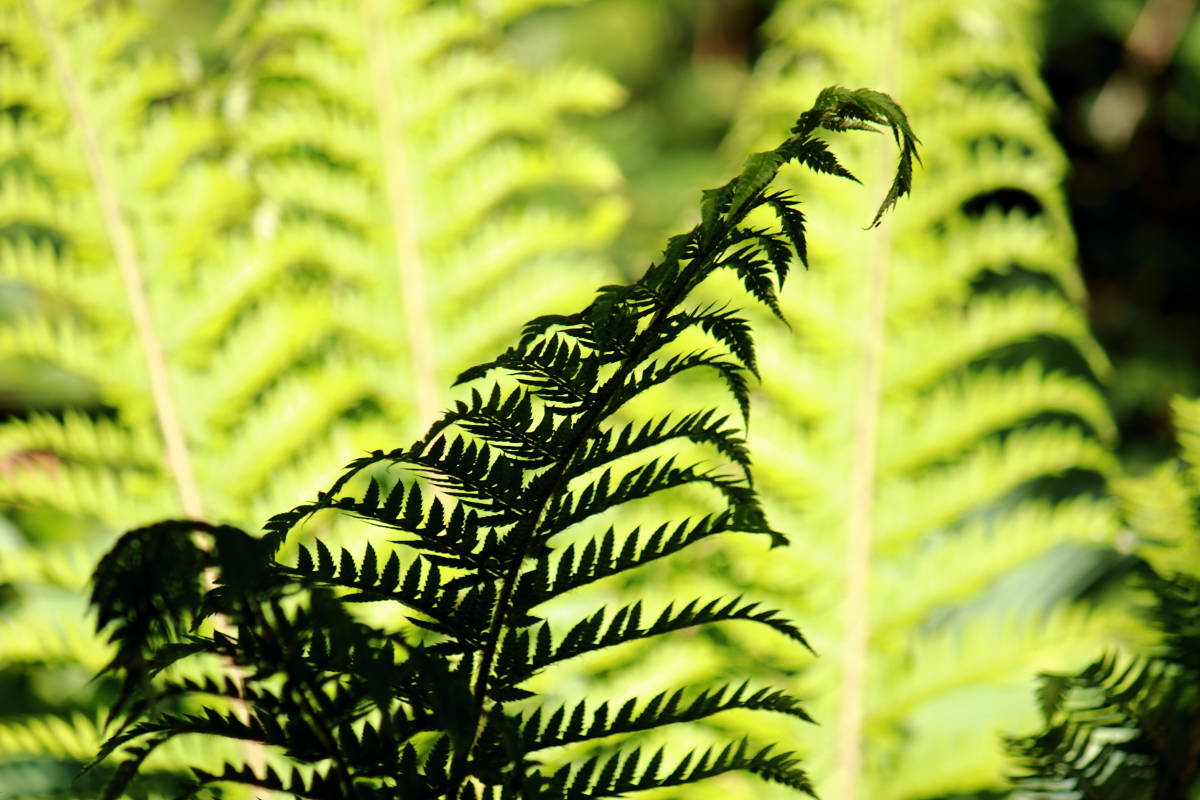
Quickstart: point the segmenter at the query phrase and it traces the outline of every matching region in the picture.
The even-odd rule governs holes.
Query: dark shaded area
[[[1086,123],[1091,100],[1121,64],[1123,42],[1090,23],[1074,2],[1058,2],[1047,16],[1047,55],[1043,75],[1059,109],[1053,129],[1071,161],[1072,171],[1067,187],[1072,217],[1077,231],[1081,267],[1092,298],[1090,317],[1095,332],[1117,368],[1109,392],[1122,434],[1122,455],[1136,466],[1168,455],[1173,449],[1168,406],[1171,394],[1200,392],[1200,133],[1185,107],[1200,108],[1200,81],[1177,61],[1146,81],[1150,105],[1127,146],[1110,153],[1096,142]]]
[[[1028,216],[1035,216],[1041,213],[1043,209],[1040,202],[1030,194],[1022,189],[1010,188],[1004,188],[978,195],[972,198],[963,205],[963,213],[970,217],[981,217],[987,209],[994,207],[1006,214],[1015,209],[1021,210]]]

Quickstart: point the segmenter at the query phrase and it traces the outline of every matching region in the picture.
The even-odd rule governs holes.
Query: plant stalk
[[[170,470],[175,484],[177,497],[184,515],[193,519],[203,519],[204,510],[188,447],[171,389],[165,357],[150,307],[132,231],[120,202],[114,181],[95,126],[84,101],[78,81],[53,22],[37,0],[26,0],[27,6],[46,47],[74,126],[79,135],[85,158],[125,290],[150,380],[152,396]]]
[[[191,455],[171,388],[165,356],[154,320],[131,227],[121,204],[113,177],[95,125],[83,98],[83,93],[54,23],[45,9],[35,0],[26,0],[26,5],[46,47],[74,126],[79,135],[85,159],[123,283],[150,380],[153,403],[178,501],[185,517],[198,521],[205,516],[201,492],[192,466]],[[265,749],[258,743],[245,743],[242,749],[246,761],[258,775],[265,771]],[[245,676],[237,666],[230,664],[232,677],[240,688]],[[205,590],[212,590],[216,573],[210,569],[204,575]],[[246,703],[240,703],[237,711],[247,718],[254,716]],[[217,628],[224,630],[230,626],[219,616],[213,620]],[[207,537],[196,535],[202,549],[209,550]]]
[[[385,182],[401,292],[401,301],[411,368],[412,391],[416,405],[416,426],[423,427],[435,420],[438,408],[437,377],[434,358],[435,342],[432,325],[428,312],[428,298],[425,286],[425,266],[419,244],[411,176],[408,166],[404,126],[397,104],[398,91],[393,77],[387,41],[387,25],[377,0],[359,0],[358,4],[375,103],[378,132],[384,166]]]
[[[834,793],[841,800],[857,800],[862,777],[867,678],[870,638],[870,580],[877,485],[879,423],[882,409],[882,383],[887,314],[887,288],[891,246],[892,217],[885,214],[873,239],[866,280],[865,304],[866,312],[862,335],[858,401],[855,413],[855,429],[845,561],[845,640],[842,665],[841,702],[835,747]],[[882,88],[895,99],[900,84],[897,76],[901,37],[899,0],[889,0],[884,27]],[[877,145],[877,181],[886,191],[892,156],[886,138]]]

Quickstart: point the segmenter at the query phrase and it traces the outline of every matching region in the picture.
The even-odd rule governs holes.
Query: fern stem
[[[270,635],[274,645],[282,655],[281,662],[288,679],[285,689],[289,686],[293,698],[307,717],[318,740],[337,773],[342,792],[346,800],[357,800],[358,794],[354,781],[354,777],[333,732],[326,723],[325,718],[313,701],[313,697],[319,696],[320,688],[312,685],[307,674],[298,674],[288,669],[291,664],[301,662],[299,655],[291,651],[281,633],[271,622],[267,614],[255,615],[251,610],[252,620],[258,630]],[[272,605],[272,616],[282,618],[283,614],[278,605]]]
[[[44,42],[74,125],[79,134],[86,161],[128,300],[150,380],[152,396],[170,470],[184,515],[197,520],[204,516],[202,499],[192,466],[190,454],[170,386],[165,358],[151,311],[132,232],[122,207],[96,128],[83,100],[80,87],[52,20],[36,0],[27,0],[27,6]]]
[[[845,640],[842,667],[841,703],[835,750],[834,783],[836,796],[845,800],[857,800],[862,773],[865,702],[870,634],[870,579],[877,472],[878,429],[881,412],[883,360],[886,328],[887,292],[892,223],[889,215],[882,220],[872,245],[867,277],[858,404],[855,413],[855,429],[845,561]],[[896,57],[902,44],[898,0],[890,0],[885,8],[882,87],[895,98],[898,86]],[[892,156],[887,141],[877,144],[877,181],[885,190]]]
[[[417,412],[417,425],[424,426],[435,418],[438,405],[434,359],[434,336],[428,312],[424,276],[425,268],[418,241],[411,182],[406,153],[405,133],[397,103],[397,91],[389,61],[386,37],[386,22],[379,10],[377,0],[359,0],[358,4],[372,84],[397,263],[406,336],[409,349]]]
[[[506,575],[495,605],[473,692],[476,699],[476,715],[472,745],[456,756],[451,769],[453,791],[450,797],[457,797],[467,777],[462,771],[486,724],[487,716],[486,703],[492,688],[490,684],[503,624],[520,572],[520,567],[529,555],[547,507],[566,487],[570,467],[607,413],[625,380],[649,354],[670,314],[689,294],[697,276],[703,275],[724,249],[724,242],[734,225],[727,222],[707,254],[697,253],[684,274],[679,277],[675,292],[667,298],[615,372],[595,394],[595,403],[583,420],[557,466],[555,478],[528,516],[521,551]]]
[[[869,265],[866,330],[864,338],[859,400],[856,411],[854,454],[845,562],[845,641],[842,672],[841,704],[836,752],[835,782],[837,796],[853,800],[856,796],[861,769],[866,676],[870,633],[869,618],[869,579],[876,479],[877,441],[881,393],[881,378],[887,263],[886,253],[889,222],[884,221],[881,226]]]

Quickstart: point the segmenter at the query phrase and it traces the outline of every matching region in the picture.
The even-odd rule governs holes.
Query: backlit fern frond
[[[880,213],[906,192],[916,142],[900,109],[884,94],[827,89],[779,148],[750,156],[737,179],[704,194],[700,224],[670,240],[661,260],[632,284],[603,286],[591,304],[575,314],[541,316],[527,323],[519,343],[457,378],[472,389],[410,446],[360,457],[316,501],[273,517],[259,540],[236,528],[184,520],[159,523],[126,533],[96,568],[93,593],[100,629],[109,629],[115,655],[109,667],[123,687],[113,710],[118,720],[97,761],[121,754],[105,797],[120,794],[159,747],[196,735],[261,743],[294,765],[281,771],[249,765],[193,766],[195,788],[240,785],[329,800],[359,798],[600,798],[684,786],[739,770],[811,794],[808,780],[791,753],[750,746],[745,737],[699,753],[640,747],[638,734],[737,710],[767,711],[806,722],[807,715],[787,693],[730,684],[605,702],[550,703],[529,687],[535,676],[582,657],[716,623],[751,623],[805,646],[802,632],[775,611],[743,597],[698,598],[657,608],[642,600],[592,603],[583,590],[716,536],[738,532],[763,535],[773,547],[787,541],[769,525],[754,489],[742,424],[683,399],[666,415],[644,415],[631,410],[644,395],[687,387],[686,378],[710,371],[745,413],[754,348],[747,320],[692,297],[709,276],[727,270],[754,300],[774,309],[794,252],[806,252],[793,196],[769,187],[781,165],[792,161],[821,169],[836,161],[813,134],[852,119],[893,129],[902,148],[901,169]],[[329,547],[322,536],[297,546],[294,561],[275,556],[300,525],[317,514],[356,517],[396,538],[377,548],[368,534],[349,547]],[[681,490],[695,490],[706,498],[707,512],[632,530],[608,526],[614,511]],[[222,658],[237,667],[225,680],[180,678],[174,670],[205,656]],[[375,603],[398,610],[376,628],[352,608]],[[778,211],[780,225],[749,223],[760,207]],[[226,627],[206,632],[201,623],[217,613]],[[201,586],[206,569],[219,576],[211,592]],[[706,457],[677,451],[682,442],[693,442]]]
[[[84,621],[87,566],[110,544],[117,527],[160,514],[203,513],[195,447],[203,433],[198,419],[186,412],[185,373],[173,324],[189,306],[188,275],[193,263],[218,249],[222,231],[243,213],[248,192],[216,159],[224,145],[220,121],[195,109],[196,81],[185,60],[161,47],[151,18],[132,3],[66,3],[33,0],[0,3],[0,264],[0,279],[29,289],[32,307],[0,330],[0,359],[28,359],[84,379],[113,416],[99,420],[71,410],[60,417],[36,414],[0,425],[0,503],[17,526],[5,526],[0,565],[8,591],[0,611],[0,665],[5,681],[0,702],[0,785],[12,793],[61,791],[95,741],[96,702],[108,685],[87,684],[88,677],[112,655]]]
[[[65,509],[114,526],[174,508],[201,509],[186,415],[180,412],[178,377],[171,369],[176,344],[169,320],[180,316],[188,300],[183,272],[211,246],[212,232],[234,217],[246,192],[207,155],[221,146],[219,125],[188,107],[194,87],[177,60],[155,47],[151,18],[120,3],[84,10],[46,2],[8,2],[4,7],[5,72],[16,79],[5,83],[4,193],[17,200],[5,208],[0,264],[4,279],[33,289],[35,308],[0,332],[0,355],[45,362],[91,382],[102,402],[121,411],[117,424],[70,413],[65,421],[41,416],[4,427],[4,501],[53,509],[55,486],[84,506]],[[104,491],[104,485],[131,489],[123,492]]]
[[[1197,515],[1200,507],[1200,400],[1175,397],[1172,403],[1173,418],[1180,447],[1180,459],[1168,461],[1143,476],[1123,476],[1112,483],[1133,539],[1128,545],[1160,575],[1171,576],[1179,573],[1200,574],[1200,529]]]
[[[530,75],[509,63],[496,45],[501,17],[450,3],[237,3],[225,50],[215,57],[163,32],[142,3],[3,0],[0,4],[0,280],[29,290],[30,307],[0,330],[0,359],[25,359],[76,377],[93,387],[98,408],[29,416],[0,425],[0,504],[18,527],[13,546],[0,548],[0,570],[17,593],[0,608],[0,630],[47,630],[46,637],[1,637],[0,664],[21,682],[33,674],[79,671],[107,652],[86,630],[58,633],[57,620],[83,617],[82,583],[59,563],[60,544],[94,559],[121,529],[166,517],[211,517],[248,524],[313,493],[341,463],[388,431],[416,431],[438,407],[431,387],[476,359],[502,329],[578,285],[576,270],[605,271],[601,250],[624,219],[611,160],[569,131],[568,115],[603,111],[621,98],[613,84],[581,69]],[[90,712],[99,686],[39,708],[47,713]],[[412,323],[444,314],[450,324]]]
[[[735,149],[766,140],[788,123],[799,99],[832,79],[852,85],[879,85],[904,105],[926,145],[914,199],[869,235],[875,212],[843,182],[824,175],[784,172],[786,185],[839,211],[807,222],[811,242],[805,288],[780,300],[794,331],[764,329],[759,348],[763,401],[750,433],[758,457],[757,482],[775,519],[804,534],[789,552],[721,567],[734,585],[774,587],[772,600],[799,619],[811,620],[816,663],[788,659],[747,633],[720,644],[695,640],[694,674],[710,676],[748,659],[798,673],[792,686],[823,724],[819,732],[795,726],[820,792],[846,800],[934,797],[1003,786],[1004,755],[996,731],[1030,728],[1037,718],[1027,687],[1040,670],[1082,665],[1121,628],[1109,615],[1075,616],[1069,637],[1042,617],[1112,540],[1118,527],[1113,502],[1102,498],[1106,478],[1115,472],[1113,423],[1097,384],[1110,368],[1088,329],[1061,182],[1068,166],[1044,119],[1050,104],[1039,78],[1032,3],[992,1],[791,0],[778,6],[767,26],[772,42],[762,57],[731,141]],[[843,165],[881,192],[896,160],[887,137],[845,143]],[[937,669],[923,656],[937,642]],[[952,740],[954,752],[930,758]],[[843,153],[842,135],[828,140]]]

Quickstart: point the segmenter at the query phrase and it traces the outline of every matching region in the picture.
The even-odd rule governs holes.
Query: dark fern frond
[[[1085,797],[1091,800],[1151,800],[1192,797],[1200,781],[1200,580],[1183,574],[1166,579],[1147,569],[1142,577],[1155,600],[1151,615],[1163,633],[1167,650],[1160,656],[1123,664],[1110,655],[1075,675],[1044,675],[1039,693],[1047,728],[1032,737],[1009,740],[1008,745],[1022,772],[1014,781],[1018,797],[1045,800]]]
[[[532,624],[538,620],[527,613],[537,606],[574,589],[674,554],[707,537],[727,532],[743,531],[743,526],[735,524],[731,511],[699,519],[661,525],[641,544],[641,529],[636,529],[624,537],[619,554],[615,547],[615,532],[610,528],[599,540],[591,539],[577,558],[574,543],[562,550],[553,568],[548,558],[539,560],[536,569],[521,574],[514,595],[514,611]]]
[[[310,800],[341,800],[344,796],[335,776],[317,774],[307,781],[298,773],[292,773],[290,781],[283,780],[274,769],[268,768],[264,777],[258,777],[250,767],[237,768],[227,764],[222,774],[214,774],[200,769],[192,768],[197,780],[190,788],[189,795],[204,786],[216,783],[232,783],[240,785],[288,793],[298,798],[306,798]]]
[[[793,130],[802,140],[793,145],[797,152],[795,158],[816,170],[854,179],[837,161],[818,140],[807,139],[819,126],[834,131],[857,130],[874,130],[876,125],[889,127],[900,149],[900,156],[894,180],[870,227],[878,225],[884,213],[903,196],[911,191],[913,160],[920,160],[916,146],[920,142],[912,131],[902,110],[888,95],[867,89],[849,90],[838,85],[822,90],[812,110],[803,113]]]
[[[829,149],[826,142],[814,139],[805,142],[792,148],[795,159],[816,172],[844,178],[860,183],[858,179],[844,167],[840,163]]]
[[[729,417],[713,418],[719,413],[711,409],[690,414],[672,424],[670,416],[647,421],[639,426],[635,423],[620,425],[594,436],[579,457],[572,472],[572,478],[631,455],[639,453],[676,439],[686,439],[696,443],[710,444],[731,461],[744,469],[749,470],[749,457],[745,442],[737,429],[724,427]]]
[[[747,759],[748,742],[744,739],[736,744],[731,743],[713,757],[711,749],[696,758],[692,755],[685,756],[668,775],[659,777],[662,754],[661,750],[656,753],[639,777],[633,777],[637,770],[640,751],[634,750],[622,760],[621,753],[603,759],[597,755],[577,767],[573,764],[561,768],[550,776],[546,790],[533,793],[532,797],[561,797],[576,800],[620,796],[627,792],[684,785],[735,770],[744,770],[812,795],[812,787],[802,773],[793,766],[797,763],[790,753],[770,754],[774,748],[768,745]]]
[[[791,160],[834,171],[836,162],[811,135],[819,125],[840,131],[863,119],[893,126],[908,162],[914,140],[899,110],[873,92],[822,93],[817,119],[774,151],[752,155],[732,182],[704,194],[701,224],[669,241],[662,260],[631,286],[605,286],[580,313],[539,317],[527,325],[519,342],[492,361],[461,374],[460,384],[496,377],[491,388],[474,390],[410,446],[357,458],[318,500],[271,518],[261,540],[231,528],[179,520],[126,534],[97,570],[93,600],[119,654],[110,667],[124,679],[124,722],[103,753],[125,755],[107,794],[120,795],[150,750],[176,735],[199,734],[258,742],[291,761],[322,768],[310,778],[226,765],[222,772],[195,771],[194,789],[222,783],[261,787],[316,799],[598,798],[690,783],[737,769],[810,793],[808,780],[791,755],[734,742],[717,753],[688,754],[664,775],[661,750],[643,766],[639,750],[596,755],[545,773],[528,754],[539,749],[692,721],[733,708],[767,710],[808,720],[794,699],[777,691],[713,688],[684,703],[682,692],[656,697],[635,716],[633,697],[609,723],[604,705],[589,717],[583,705],[555,712],[543,729],[538,706],[523,721],[506,704],[537,699],[522,683],[550,665],[623,644],[710,623],[744,621],[766,626],[807,648],[803,633],[775,611],[738,597],[671,605],[643,622],[641,601],[588,614],[557,639],[535,609],[575,589],[671,555],[709,536],[733,532],[763,534],[777,547],[786,540],[770,526],[754,489],[744,433],[716,409],[681,409],[670,416],[638,420],[631,400],[700,366],[716,371],[746,418],[750,399],[745,373],[757,370],[750,325],[731,309],[689,306],[692,291],[718,269],[733,270],[748,293],[782,317],[776,298],[795,254],[805,256],[803,219],[789,194],[767,192],[779,168]],[[604,512],[686,486],[703,487],[715,509],[701,517],[663,522],[653,533],[583,535]],[[324,509],[351,515],[401,535],[386,558],[369,543],[360,553],[330,547],[319,537],[297,549],[294,565],[276,558],[285,538],[306,519]],[[235,668],[232,683],[186,682],[158,675],[165,666],[195,655],[215,656]],[[397,633],[376,629],[350,612],[366,602],[393,602],[412,624]],[[172,703],[231,698],[247,712],[180,714],[160,702],[170,693]],[[781,230],[746,226],[747,215],[764,205],[777,212]],[[686,442],[717,454],[717,466],[688,461]],[[687,350],[681,339],[688,330],[710,338],[713,350]],[[384,467],[398,479],[386,494],[379,478]]]
[[[807,270],[808,264],[805,237],[804,216],[796,207],[800,202],[783,191],[779,191],[764,197],[765,202],[775,211],[783,231],[795,249],[798,257]]]

